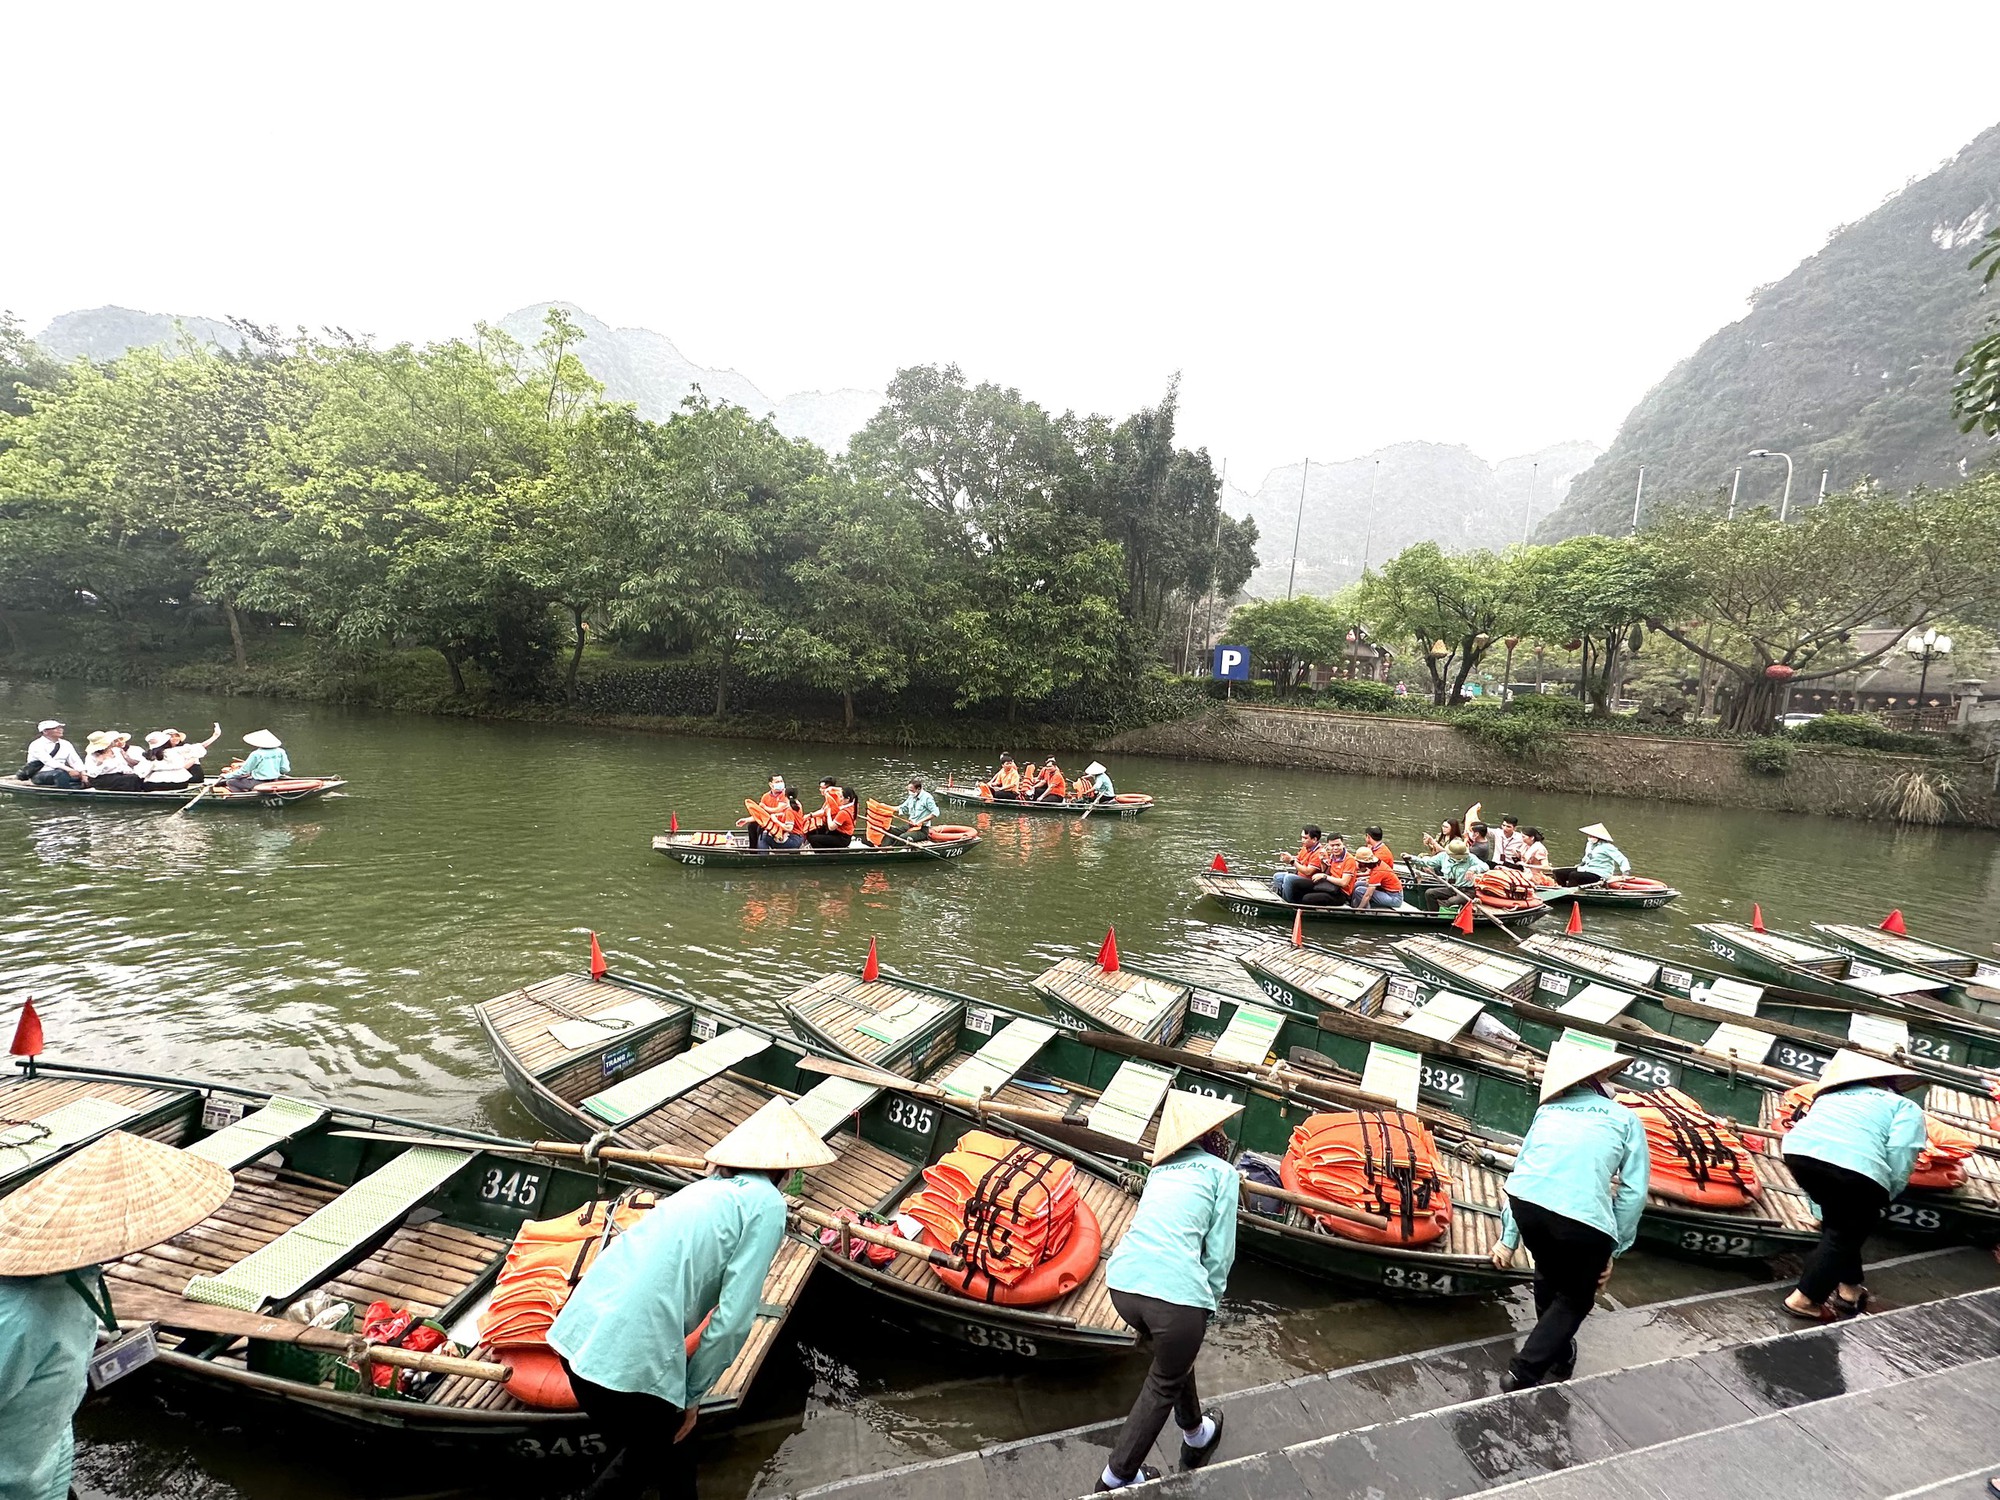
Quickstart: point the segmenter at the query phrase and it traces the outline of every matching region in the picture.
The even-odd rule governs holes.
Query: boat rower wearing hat
[[[1465,838],[1454,836],[1448,840],[1440,851],[1427,855],[1410,857],[1409,863],[1414,866],[1427,868],[1454,885],[1467,886],[1476,875],[1491,867],[1472,853]]]
[[[1222,1124],[1241,1111],[1241,1104],[1177,1089],[1166,1094],[1140,1202],[1105,1271],[1111,1300],[1120,1317],[1152,1343],[1152,1363],[1138,1398],[1114,1444],[1097,1488],[1111,1491],[1161,1476],[1143,1463],[1171,1412],[1181,1432],[1180,1470],[1199,1468],[1213,1456],[1221,1438],[1222,1411],[1200,1407],[1193,1369],[1210,1319],[1219,1304],[1235,1256],[1238,1179]]]
[[[226,779],[227,788],[234,792],[251,792],[259,783],[291,776],[291,766],[281,740],[270,731],[261,729],[244,735],[243,743],[253,748],[252,752]]]
[[[1630,861],[1612,841],[1608,829],[1601,823],[1594,823],[1578,829],[1586,838],[1585,850],[1575,869],[1577,874],[1601,880],[1615,878],[1630,874],[1632,867]]]
[[[1610,1278],[1613,1260],[1633,1244],[1649,1186],[1650,1160],[1643,1122],[1611,1096],[1605,1082],[1633,1059],[1601,1046],[1558,1041],[1543,1066],[1540,1102],[1507,1180],[1502,1236],[1490,1255],[1496,1268],[1510,1267],[1523,1239],[1535,1260],[1533,1291],[1539,1320],[1503,1377],[1502,1390],[1512,1391],[1572,1376],[1577,1358],[1576,1333],[1592,1309],[1596,1293]]]
[[[1868,1305],[1861,1251],[1892,1200],[1904,1190],[1928,1138],[1924,1110],[1900,1092],[1924,1081],[1919,1074],[1888,1061],[1843,1048],[1823,1069],[1804,1113],[1784,1138],[1783,1155],[1799,1184],[1819,1206],[1820,1237],[1784,1307],[1796,1317],[1820,1321],[1830,1309],[1835,1317],[1854,1316]]]
[[[1101,762],[1094,761],[1087,765],[1071,789],[1074,800],[1098,802],[1112,799],[1115,795],[1115,789],[1106,769]]]
[[[55,719],[39,722],[37,735],[27,748],[25,763],[18,777],[38,785],[65,788],[87,786],[87,776],[83,760],[75,746],[64,738],[65,724]]]
[[[63,1500],[69,1492],[73,1455],[72,1417],[86,1394],[88,1367],[98,1328],[117,1328],[100,1265],[175,1237],[208,1217],[230,1197],[234,1182],[227,1170],[149,1139],[114,1130],[0,1201],[0,1495],[10,1500]]]
[[[794,1170],[824,1166],[837,1159],[788,1101],[774,1098],[708,1150],[709,1175],[681,1189],[610,1244],[588,1269],[548,1333],[581,1406],[604,1427],[612,1458],[585,1495],[587,1500],[637,1495],[656,1484],[664,1500],[683,1500],[696,1494],[693,1450],[687,1443],[701,1400],[741,1350],[751,1330],[769,1270],[786,1230],[787,1204],[777,1185]],[[708,1324],[691,1356],[684,1341],[707,1317]]]

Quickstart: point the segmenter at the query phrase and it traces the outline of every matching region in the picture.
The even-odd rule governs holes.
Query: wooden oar
[[[902,1254],[952,1269],[962,1269],[962,1261],[943,1252],[840,1218],[796,1199],[788,1198],[789,1213],[814,1227],[839,1229],[853,1237],[890,1248]],[[580,1143],[547,1141],[476,1144],[441,1138],[358,1131],[332,1131],[330,1135],[402,1143],[464,1148],[468,1150],[505,1149],[562,1159],[583,1159],[587,1149]],[[707,1172],[708,1164],[703,1157],[664,1152],[602,1147],[591,1155],[609,1163],[662,1167],[699,1174]]]
[[[204,782],[201,790],[186,803],[181,806],[170,816],[169,820],[177,819],[190,809],[213,789],[224,784],[220,776],[213,780]]]
[[[1144,1162],[1148,1151],[1144,1145],[1092,1129],[1082,1115],[981,1100],[973,1107],[982,1120],[993,1118],[1029,1127],[1036,1133],[1071,1145],[1076,1149],[1096,1156],[1125,1161]]]
[[[336,1354],[352,1363],[366,1362],[493,1382],[505,1382],[514,1374],[511,1366],[502,1363],[474,1360],[371,1343],[359,1335],[312,1327],[300,1322],[196,1302],[153,1288],[113,1277],[112,1304],[121,1324],[156,1323],[173,1329],[222,1334],[280,1343]]]
[[[938,858],[948,858],[939,852],[946,847],[955,847],[963,841],[944,841],[930,840],[920,843],[884,829],[884,837]]]
[[[1392,1223],[1391,1219],[1370,1214],[1312,1196],[1239,1178],[1240,1198],[1245,1201],[1255,1197],[1272,1199],[1304,1208],[1314,1213],[1343,1220],[1376,1230],[1387,1230]]]
[[[1413,864],[1409,856],[1404,856],[1404,864],[1409,873],[1432,887],[1446,890],[1470,902],[1476,910],[1486,917],[1490,924],[1498,928],[1517,946],[1523,945],[1524,939],[1514,931],[1511,926],[1469,890],[1459,887],[1430,871],[1421,869]]]
[[[807,1055],[799,1058],[796,1064],[800,1071],[819,1073],[869,1084],[884,1089],[938,1102],[954,1102],[942,1088],[864,1065],[833,1058]]]

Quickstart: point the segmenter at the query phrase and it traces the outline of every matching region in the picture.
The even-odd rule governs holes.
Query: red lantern
[[[1795,669],[1790,665],[1783,663],[1774,663],[1766,667],[1764,674],[1768,679],[1779,682],[1784,682],[1795,675]]]

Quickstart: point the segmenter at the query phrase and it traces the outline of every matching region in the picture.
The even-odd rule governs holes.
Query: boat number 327
[[[1032,1338],[1002,1329],[973,1324],[966,1327],[966,1339],[972,1346],[1032,1358],[1038,1355],[1038,1347]]]
[[[484,1201],[501,1202],[525,1209],[535,1204],[541,1196],[542,1175],[531,1171],[518,1171],[508,1172],[502,1168],[494,1168],[487,1171],[482,1181],[480,1195]]]
[[[932,1130],[935,1120],[933,1109],[908,1098],[894,1098],[889,1103],[887,1112],[890,1124],[927,1136]]]
[[[1780,1041],[1774,1048],[1773,1059],[1779,1067],[1805,1073],[1811,1076],[1818,1076],[1829,1058]]]

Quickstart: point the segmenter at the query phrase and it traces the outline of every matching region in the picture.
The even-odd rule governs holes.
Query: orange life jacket
[[[839,787],[830,787],[823,790],[824,802],[823,807],[806,820],[808,827],[820,827],[852,836],[855,824],[855,808],[853,802],[847,799]]]
[[[1324,844],[1309,845],[1303,842],[1294,859],[1294,871],[1301,876],[1308,876],[1326,865],[1326,853]]]
[[[1491,908],[1520,909],[1535,905],[1540,901],[1532,880],[1521,871],[1508,868],[1493,868],[1478,873],[1471,879],[1473,894],[1484,905]]]
[[[1332,1216],[1316,1216],[1322,1227],[1332,1234],[1373,1243],[1413,1246],[1434,1243],[1448,1232],[1453,1213],[1448,1182],[1440,1169],[1436,1143],[1427,1126],[1414,1114],[1393,1110],[1330,1111],[1310,1116],[1294,1131],[1279,1170],[1285,1188],[1350,1208],[1388,1217],[1388,1226],[1380,1230]]]
[[[1070,1162],[990,1132],[974,1130],[962,1137],[955,1148],[922,1173],[924,1186],[904,1201],[900,1211],[918,1220],[941,1243],[1001,1288],[1017,1284],[1039,1266],[1060,1254],[1068,1243],[1076,1221],[1079,1198]]]
[[[1962,1185],[1966,1179],[1965,1161],[1977,1149],[1978,1139],[1938,1119],[1925,1111],[1927,1142],[1917,1157],[1908,1186],[1923,1189],[1948,1189]],[[1820,1088],[1816,1083],[1804,1083],[1786,1092],[1782,1097],[1774,1125],[1786,1133],[1806,1115]]]
[[[1068,790],[1067,781],[1060,769],[1054,766],[1048,766],[1043,769],[1041,776],[1043,788],[1057,797],[1066,797]]]
[[[1673,1088],[1649,1092],[1617,1092],[1616,1101],[1635,1111],[1645,1127],[1651,1163],[1650,1190],[1674,1201],[1700,1207],[1739,1208],[1762,1195],[1751,1155],[1739,1137],[1685,1093]]]

